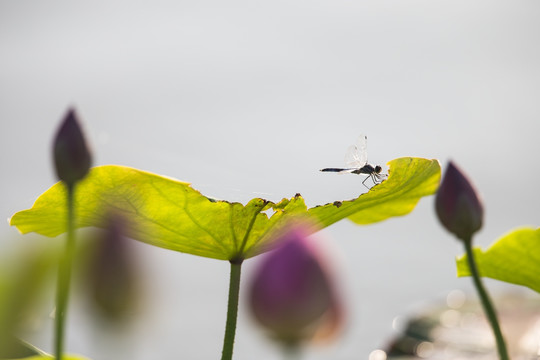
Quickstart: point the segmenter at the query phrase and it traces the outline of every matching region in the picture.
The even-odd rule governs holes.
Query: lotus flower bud
[[[460,239],[464,241],[470,241],[472,235],[482,227],[483,215],[483,207],[478,195],[470,182],[462,172],[450,161],[448,165],[441,184],[438,190],[435,203],[436,207],[436,211],[439,219],[446,229],[454,234]]]
[[[82,131],[74,109],[70,109],[66,115],[56,135],[53,146],[54,161],[57,177],[68,185],[72,185],[86,176],[91,166],[91,155]]]
[[[95,239],[93,251],[87,251],[91,254],[88,272],[88,279],[86,283],[91,294],[91,298],[98,311],[109,321],[119,321],[124,320],[126,315],[132,310],[138,298],[139,284],[137,280],[135,259],[132,252],[130,240],[125,235],[127,228],[127,221],[118,215],[112,214],[106,219],[105,230]]]
[[[271,252],[263,261],[255,275],[249,290],[249,301],[252,312],[257,321],[269,332],[271,336],[285,345],[298,345],[301,341],[310,339],[314,337],[327,338],[334,334],[341,323],[341,311],[334,287],[326,271],[318,250],[313,242],[307,237],[309,233],[307,228],[298,225],[288,229],[277,239],[279,247]]]

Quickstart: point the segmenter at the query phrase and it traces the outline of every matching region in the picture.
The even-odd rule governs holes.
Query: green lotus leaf
[[[92,168],[88,176],[75,187],[75,226],[79,228],[93,226],[100,227],[105,216],[113,212],[124,216],[131,224],[128,236],[147,243],[164,248],[206,257],[229,260],[239,257],[245,258],[256,255],[253,251],[253,245],[266,239],[270,230],[284,223],[283,218],[299,213],[305,213],[306,209],[303,199],[298,196],[277,205],[263,199],[255,198],[245,205],[238,203],[210,199],[191,187],[188,183],[124,166],[109,165]],[[10,223],[18,228],[22,233],[33,232],[52,237],[59,235],[66,231],[66,191],[63,183],[57,183],[39,197],[31,209],[16,213],[11,219]],[[270,218],[262,211],[273,207],[277,206],[274,213]]]
[[[77,184],[75,191],[75,227],[101,226],[103,218],[113,210],[128,219],[132,225],[127,236],[159,247],[216,259],[229,260],[249,258],[268,250],[274,232],[294,218],[313,217],[324,227],[347,217],[360,224],[367,224],[410,212],[421,197],[435,193],[440,177],[440,167],[437,161],[417,158],[401,158],[389,162],[391,172],[388,179],[354,200],[340,202],[341,206],[329,204],[308,210],[300,194],[276,203],[258,197],[245,204],[212,199],[203,195],[185,182],[127,167],[112,165],[94,167],[83,181]],[[39,197],[31,209],[18,212],[10,219],[10,224],[15,226],[23,233],[34,232],[53,237],[66,231],[66,191],[63,183],[57,183]],[[267,210],[274,213],[270,216],[266,215]]]
[[[479,248],[473,248],[474,256],[481,276],[495,279],[514,284],[528,287],[540,293],[540,229],[526,228],[520,228],[502,236],[485,251]],[[456,259],[458,277],[470,276],[470,270],[468,266],[466,254]]]

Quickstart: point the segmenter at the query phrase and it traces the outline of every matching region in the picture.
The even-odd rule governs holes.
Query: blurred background
[[[342,166],[346,150],[362,132],[368,136],[369,162],[381,164],[401,156],[437,157],[443,166],[451,158],[470,176],[482,195],[486,209],[485,226],[476,238],[478,245],[487,246],[502,234],[520,225],[539,226],[538,164],[540,119],[540,3],[536,1],[353,1],[349,0],[227,1],[60,1],[0,0],[0,115],[1,187],[0,216],[7,220],[14,212],[31,207],[34,200],[56,181],[52,171],[51,143],[58,124],[69,106],[75,106],[84,122],[86,134],[93,147],[95,165],[117,164],[130,166],[187,181],[205,195],[245,203],[255,196],[277,201],[301,192],[309,206],[356,197],[364,190],[360,177],[319,173],[320,168]],[[471,293],[470,279],[456,279],[454,257],[462,253],[461,245],[438,225],[431,197],[422,199],[413,214],[362,228],[344,220],[319,233],[335,249],[336,264],[349,312],[347,328],[333,345],[309,349],[306,359],[366,359],[374,349],[384,347],[395,332],[392,319],[417,310],[457,288]],[[220,356],[224,330],[229,270],[228,263],[177,253],[133,242],[145,290],[144,305],[132,314],[131,326],[120,331],[99,331],[74,297],[70,311],[67,344],[68,351],[95,359],[214,359]],[[281,359],[281,355],[253,323],[241,300],[235,359]],[[5,223],[0,230],[2,251],[18,245],[62,240],[19,235]],[[52,319],[44,317],[28,340],[46,350],[51,350]],[[246,261],[242,278],[246,284],[258,258]],[[517,288],[489,280],[486,285],[498,292]]]

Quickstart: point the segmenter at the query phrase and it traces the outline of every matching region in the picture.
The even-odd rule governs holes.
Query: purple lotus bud
[[[301,341],[313,338],[327,338],[335,334],[342,322],[341,309],[335,289],[321,260],[320,251],[308,236],[307,228],[299,225],[287,229],[278,239],[279,247],[270,253],[263,261],[255,275],[249,290],[250,306],[253,314],[257,321],[269,332],[270,336],[287,345],[298,345]]]
[[[56,135],[53,146],[54,162],[56,169],[56,173],[58,178],[67,184],[71,185],[85,177],[91,166],[91,155],[87,145],[76,114],[74,109],[69,109]]]
[[[127,221],[118,215],[112,214],[106,219],[105,230],[96,237],[91,251],[86,251],[90,256],[87,285],[94,305],[99,312],[108,320],[117,322],[125,319],[125,316],[131,312],[138,298],[139,283],[137,279],[135,258],[131,246],[131,242],[125,235],[127,228]]]
[[[441,184],[437,192],[435,204],[438,217],[440,221],[448,231],[452,232],[460,239],[464,241],[470,241],[473,234],[482,227],[483,215],[483,207],[478,195],[471,183],[461,171],[450,161],[448,165]]]

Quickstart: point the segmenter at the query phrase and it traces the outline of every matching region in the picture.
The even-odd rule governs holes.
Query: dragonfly
[[[347,168],[326,168],[319,170],[323,172],[335,172],[341,174],[349,173],[367,175],[367,177],[361,182],[366,188],[370,189],[370,187],[365,183],[370,177],[374,185],[378,184],[385,180],[387,176],[386,174],[381,174],[382,166],[369,164],[367,158],[367,136],[361,135],[358,140],[357,144],[349,147],[345,157],[345,161]]]

